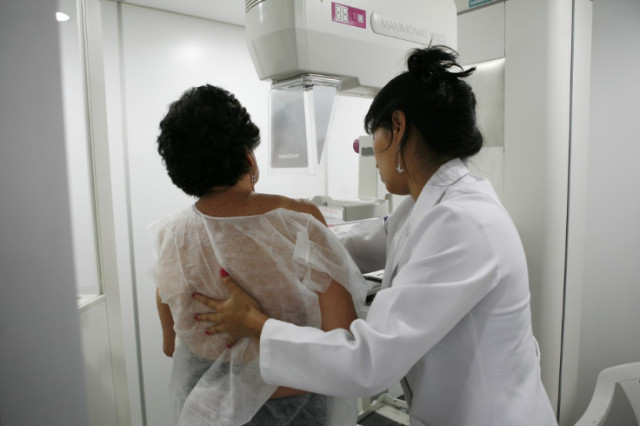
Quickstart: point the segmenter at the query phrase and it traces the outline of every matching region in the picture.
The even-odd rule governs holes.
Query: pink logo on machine
[[[332,2],[332,20],[336,22],[349,25],[354,26],[361,28],[366,28],[366,11],[364,10],[341,4]]]

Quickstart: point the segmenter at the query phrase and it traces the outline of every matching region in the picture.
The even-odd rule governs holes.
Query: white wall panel
[[[576,419],[574,411],[578,391],[579,363],[579,343],[581,330],[582,304],[582,291],[584,276],[585,227],[587,212],[586,204],[587,194],[589,124],[592,11],[592,0],[574,0],[574,34],[572,58],[573,67],[572,74],[571,153],[570,164],[570,180],[568,220],[566,289],[561,371],[559,419],[562,426],[574,425]]]
[[[59,426],[87,424],[80,333],[77,312],[67,167],[65,149],[63,107],[57,23],[55,19],[55,3],[48,0],[22,1],[0,1],[0,290],[0,422],[4,425],[45,425]]]
[[[529,267],[533,329],[542,350],[542,378],[552,403],[557,405],[560,362],[563,304],[569,149],[571,50],[571,5],[550,1],[533,2],[512,0],[474,9],[466,9],[459,17],[460,59],[467,65],[504,57],[504,110],[504,143],[491,143],[496,137],[488,133],[487,147],[471,165],[476,173],[490,177],[519,230],[526,251]],[[478,87],[478,97],[497,96],[497,89],[491,88],[484,92]],[[479,120],[484,105],[479,101]]]
[[[126,120],[124,116],[126,112],[121,101],[121,77],[119,41],[120,27],[118,21],[118,5],[114,2],[103,2],[101,8],[104,51],[104,75],[108,122],[110,182],[112,188],[113,228],[113,240],[115,247],[115,280],[118,284],[123,346],[122,351],[124,359],[118,360],[125,364],[127,393],[129,398],[129,414],[132,425],[143,425],[143,406],[138,355],[138,325],[136,315],[135,277],[132,275],[135,268],[131,247],[129,220],[130,218],[128,190],[128,171],[125,153],[126,149],[123,124]],[[123,407],[118,407],[120,412]]]
[[[505,149],[504,202],[519,230],[526,252],[529,267],[533,329],[541,348],[542,379],[553,405],[557,407],[559,378],[563,305],[569,149],[571,55],[571,2],[511,0],[505,3],[506,11]]]
[[[640,138],[637,125],[640,114],[640,86],[636,80],[640,69],[640,3],[636,0],[593,1],[593,32],[591,72],[591,98],[588,183],[583,294],[576,410],[578,416],[584,412],[593,391],[597,375],[602,369],[618,364],[640,360],[640,340],[638,336],[640,288],[640,221],[640,192],[638,185],[640,178],[638,163],[640,156]],[[619,414],[613,409],[610,425],[633,425],[630,410]]]
[[[101,296],[100,300],[81,310],[79,314],[81,329],[83,354],[85,362],[85,368],[87,407],[89,415],[89,426],[112,426],[118,424],[116,404],[114,390],[113,371],[111,363],[111,355],[105,298]]]
[[[463,63],[470,64],[481,62],[504,57],[505,41],[505,3],[501,2],[487,7],[483,7],[476,10],[472,9],[468,10],[458,16],[458,52]]]

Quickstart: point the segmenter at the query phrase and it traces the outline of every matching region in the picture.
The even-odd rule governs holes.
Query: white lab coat
[[[483,425],[530,425],[541,426],[557,424],[548,398],[541,382],[536,347],[531,328],[528,281],[524,252],[515,227],[487,181],[471,176],[462,161],[455,159],[442,166],[431,178],[415,203],[406,200],[387,221],[387,255],[383,287],[374,300],[366,318],[354,321],[349,330],[324,331],[301,327],[271,319],[265,324],[260,341],[260,367],[266,382],[337,396],[374,395],[400,381],[410,405],[411,425]]]

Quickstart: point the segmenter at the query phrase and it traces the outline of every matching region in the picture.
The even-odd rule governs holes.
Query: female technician
[[[386,222],[386,260],[383,287],[373,302],[366,318],[353,321],[349,330],[322,331],[265,317],[259,306],[228,277],[222,280],[230,291],[230,298],[223,302],[198,295],[193,296],[216,312],[199,314],[198,320],[213,323],[208,332],[229,334],[232,340],[250,336],[260,340],[260,371],[266,382],[323,394],[345,396],[378,394],[400,380],[410,408],[411,425],[533,425],[540,426],[557,424],[548,398],[541,382],[537,350],[531,327],[530,300],[525,256],[516,228],[487,180],[470,175],[463,161],[479,151],[483,140],[476,126],[474,93],[462,79],[474,71],[463,71],[456,62],[456,53],[442,46],[413,51],[408,60],[408,71],[391,80],[374,99],[365,119],[366,131],[374,136],[373,148],[379,172],[389,193],[411,195]]]

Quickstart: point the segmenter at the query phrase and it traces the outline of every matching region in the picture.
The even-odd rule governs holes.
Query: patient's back
[[[324,292],[333,279],[341,283],[349,283],[357,289],[359,284],[357,271],[344,249],[325,226],[310,214],[279,207],[283,204],[296,207],[295,201],[281,197],[282,202],[263,203],[264,214],[218,217],[204,214],[194,205],[157,225],[156,244],[159,257],[155,275],[162,300],[170,306],[177,336],[194,354],[202,358],[215,360],[226,348],[226,335],[207,336],[204,331],[210,324],[200,323],[193,317],[204,310],[192,297],[193,292],[200,292],[214,298],[225,299],[228,294],[221,281],[219,271],[224,268],[237,283],[254,297],[268,316],[301,325],[321,327],[321,316],[316,292]],[[257,357],[257,342],[246,347],[245,360]],[[298,204],[301,210],[309,209],[306,204]],[[260,206],[252,212],[260,211]]]
[[[152,228],[158,258],[154,272],[161,300],[169,305],[174,321],[174,327],[180,343],[174,355],[171,387],[181,409],[181,420],[190,425],[197,418],[207,418],[210,423],[219,424],[224,419],[232,419],[233,424],[247,423],[278,387],[264,383],[259,370],[259,342],[255,339],[241,339],[228,349],[225,334],[207,336],[204,330],[211,325],[195,321],[194,315],[208,309],[191,298],[194,291],[225,300],[227,292],[221,281],[219,269],[226,269],[237,284],[253,295],[268,316],[303,325],[320,327],[322,322],[318,296],[334,281],[345,286],[352,296],[356,306],[360,306],[364,298],[364,281],[358,269],[343,246],[325,225],[313,216],[312,211],[306,203],[292,205],[303,212],[284,208],[277,198],[271,198],[262,203],[252,203],[253,208],[217,210],[214,215],[205,214],[194,205],[155,224]]]

